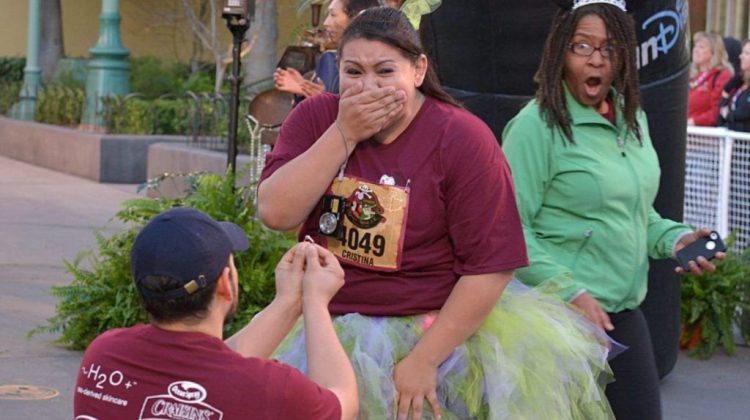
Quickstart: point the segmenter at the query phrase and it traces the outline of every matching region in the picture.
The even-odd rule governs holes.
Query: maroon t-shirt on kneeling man
[[[219,339],[200,333],[171,332],[148,325],[140,325],[131,328],[111,330],[96,338],[85,353],[77,379],[74,404],[74,419],[177,419],[214,420],[246,419],[341,419],[341,407],[337,397],[330,391],[319,387],[294,368],[274,361],[243,357],[230,349]]]
[[[376,213],[387,223],[394,223],[393,213],[404,218],[406,227],[400,252],[400,266],[395,269],[367,268],[376,251],[375,237],[367,236],[367,225],[355,233],[349,231],[343,241],[348,248],[339,255],[346,274],[346,283],[330,304],[331,311],[338,314],[357,312],[369,315],[405,315],[421,313],[441,308],[460,276],[483,274],[515,269],[529,264],[509,167],[493,134],[481,120],[466,111],[428,97],[411,124],[393,143],[382,145],[371,139],[360,143],[350,157],[345,172],[346,176],[376,185],[389,184],[408,191],[408,209],[400,213],[373,199],[367,205],[359,206],[359,198],[372,197],[372,188],[365,188],[345,197],[349,219],[360,217],[363,210],[370,212],[368,223]],[[337,118],[338,95],[323,94],[308,99],[299,104],[285,121],[273,151],[268,155],[261,179],[265,179],[282,166],[308,149]],[[332,239],[318,234],[322,203],[309,217],[300,232],[300,239],[309,234],[318,242],[330,246]],[[330,156],[338,163],[344,156],[343,145],[341,156]]]

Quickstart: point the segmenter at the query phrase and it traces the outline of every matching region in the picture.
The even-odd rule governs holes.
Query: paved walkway
[[[63,259],[73,259],[80,251],[90,249],[94,244],[93,229],[103,227],[119,208],[121,201],[135,196],[136,186],[100,184],[0,157],[0,298],[0,385],[21,384],[48,387],[59,391],[59,396],[45,400],[23,401],[0,400],[0,419],[71,419],[73,388],[82,353],[65,350],[54,344],[55,335],[41,335],[28,340],[25,333],[54,314],[55,299],[49,293],[50,286],[67,284],[72,277],[64,271]],[[750,349],[742,347],[734,358],[717,355],[708,362],[692,360],[682,354],[675,370],[664,382],[662,388],[666,420],[750,419]]]
[[[39,335],[30,340],[26,338],[26,332],[43,322],[54,314],[56,299],[49,294],[50,286],[68,284],[72,277],[64,271],[63,259],[73,260],[80,251],[92,248],[95,241],[91,230],[104,226],[114,214],[122,201],[135,196],[136,186],[114,186],[95,183],[84,179],[59,173],[0,157],[0,287],[0,386],[10,384],[24,384],[54,388],[61,393],[58,397],[46,400],[24,401],[0,400],[0,419],[70,419],[72,415],[72,400],[75,377],[81,358],[81,353],[68,351],[54,344],[54,335]]]

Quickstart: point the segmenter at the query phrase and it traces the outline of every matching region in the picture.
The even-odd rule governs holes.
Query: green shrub
[[[190,115],[190,105],[185,99],[161,99],[151,100],[138,97],[125,97],[113,95],[104,99],[104,112],[103,119],[108,132],[120,134],[185,134],[189,133]]]
[[[692,274],[684,276],[682,284],[681,316],[682,328],[681,345],[689,349],[692,357],[709,358],[720,345],[730,354],[735,352],[734,329],[738,329],[744,341],[750,340],[750,327],[747,323],[747,316],[750,312],[750,248],[740,253],[731,250],[736,237],[734,233],[727,238],[727,245],[730,250],[723,261],[716,261],[716,271],[699,277]]]
[[[227,336],[239,330],[261,309],[271,301],[275,292],[274,273],[275,266],[285,251],[295,243],[290,235],[267,230],[254,218],[253,203],[254,185],[234,187],[234,177],[229,174],[223,177],[212,174],[191,174],[187,177],[189,188],[185,199],[160,198],[156,199],[140,198],[125,201],[115,217],[125,224],[125,229],[109,237],[97,234],[97,251],[83,253],[72,262],[65,261],[67,269],[74,277],[69,285],[52,287],[52,294],[58,298],[56,313],[47,323],[32,330],[30,336],[40,332],[62,332],[58,342],[71,349],[82,350],[99,334],[111,328],[124,327],[147,321],[147,315],[141,306],[130,272],[130,250],[137,231],[155,215],[167,209],[178,206],[190,206],[200,209],[218,220],[227,220],[239,225],[247,232],[250,242],[250,250],[235,254],[241,290],[238,311],[233,321],[224,328]],[[158,191],[159,183],[171,180],[174,175],[165,175],[148,182],[148,187]],[[83,267],[86,260],[90,268]]]
[[[26,61],[24,57],[0,57],[0,84],[11,82],[21,82],[23,79],[23,72]]]
[[[126,134],[161,134],[184,135],[195,133],[200,136],[226,137],[228,125],[228,108],[220,101],[200,100],[198,110],[195,101],[188,97],[149,99],[132,95],[124,96],[112,95],[103,99],[103,119],[109,133]],[[246,131],[240,120],[239,129],[240,139],[247,137]]]
[[[85,95],[84,90],[57,85],[47,85],[39,90],[36,104],[35,115],[36,121],[49,124],[68,126],[76,126],[80,123],[85,99]]]
[[[182,63],[166,63],[155,57],[149,55],[148,57],[132,58],[130,62],[130,79],[131,91],[139,93],[148,98],[154,99],[164,95],[179,95],[188,90],[196,92],[214,92],[214,78],[213,69],[202,65],[197,66],[194,72],[191,72],[190,67]]]
[[[103,120],[108,133],[125,134],[147,134],[151,132],[152,119],[149,113],[150,109],[150,101],[144,100],[136,97],[128,98],[117,95],[112,95],[102,99],[103,107]]]
[[[192,74],[183,82],[182,87],[182,91],[205,92],[214,92],[214,76],[204,71],[199,71]]]
[[[51,124],[73,126],[79,124],[84,103],[84,94],[85,82],[72,73],[72,69],[58,73],[54,82],[41,87],[38,92],[36,108],[35,112],[37,121]],[[25,58],[0,58],[0,114],[7,115],[12,105],[18,101],[23,79],[23,69],[25,65]]]
[[[2,82],[0,85],[0,115],[8,115],[12,106],[19,100],[19,94],[22,86],[22,82]]]
[[[185,100],[175,99],[157,99],[152,104],[152,129],[151,134],[187,134],[189,123],[189,105]]]
[[[182,80],[187,78],[187,74],[183,72],[179,65],[165,65],[159,58],[148,56],[150,57],[131,58],[130,63],[130,83],[131,91],[140,93],[148,98],[155,98],[167,94],[178,94],[182,89]]]
[[[55,74],[55,76],[52,82],[55,85],[72,89],[85,90],[86,84],[85,77],[82,77],[79,70],[73,69],[64,69]]]

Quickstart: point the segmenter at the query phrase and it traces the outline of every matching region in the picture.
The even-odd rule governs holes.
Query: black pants
[[[647,322],[640,309],[608,314],[615,328],[608,333],[614,339],[630,348],[610,361],[610,365],[614,373],[615,381],[607,386],[606,395],[618,420],[661,420],[661,407],[658,374]]]

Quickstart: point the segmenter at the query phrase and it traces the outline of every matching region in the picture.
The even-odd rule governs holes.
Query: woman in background
[[[750,88],[750,49],[750,39],[745,39],[742,43],[742,49],[739,56],[740,60],[740,72],[724,86],[720,107],[719,124],[733,130],[737,131],[750,132]]]
[[[291,67],[284,69],[278,68],[275,72],[273,77],[276,89],[291,93],[304,98],[317,95],[323,92],[339,93],[339,79],[335,49],[344,31],[354,17],[365,9],[379,6],[379,0],[333,0],[328,7],[328,14],[323,24],[328,38],[327,45],[333,46],[334,50],[327,50],[320,55],[316,64],[315,74],[312,81],[306,79],[295,69]]]
[[[692,63],[690,69],[688,116],[688,125],[705,126],[716,126],[722,91],[727,82],[733,77],[734,70],[728,59],[723,40],[718,34],[704,32],[697,32],[693,37]]]

